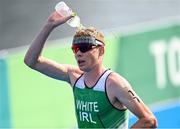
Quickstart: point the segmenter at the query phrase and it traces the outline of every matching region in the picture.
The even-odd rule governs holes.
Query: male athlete
[[[60,64],[44,57],[41,54],[43,47],[48,37],[53,30],[60,25],[64,23],[68,20],[74,16],[63,17],[55,12],[53,12],[42,29],[33,42],[27,52],[24,61],[29,67],[42,73],[50,77],[60,80],[68,82],[72,86],[74,95],[77,121],[79,128],[119,128],[128,129],[128,120],[127,109],[131,111],[138,119],[131,128],[157,128],[157,121],[155,117],[149,109],[137,95],[134,91],[130,85],[127,80],[117,73],[110,70],[104,67],[103,63],[103,59],[105,50],[105,43],[103,34],[98,31],[94,28],[78,29],[73,38],[72,45],[72,50],[76,59],[78,66],[73,66],[69,64]],[[65,58],[60,56],[59,56],[59,58]]]

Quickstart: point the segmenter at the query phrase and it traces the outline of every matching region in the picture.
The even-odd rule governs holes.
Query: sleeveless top
[[[92,88],[88,88],[85,83],[83,74],[77,79],[74,85],[73,94],[74,92],[75,108],[78,125],[79,128],[116,128],[127,129],[128,127],[128,114],[127,109],[122,110],[118,109],[111,104],[109,99],[108,98],[106,90],[106,82],[108,77],[112,71],[110,70],[106,70],[100,77],[96,83]]]

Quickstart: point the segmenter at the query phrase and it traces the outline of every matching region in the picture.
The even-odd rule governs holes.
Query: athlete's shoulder
[[[109,82],[116,83],[118,81],[122,81],[123,79],[123,77],[119,74],[117,72],[111,71],[110,76],[109,74],[108,80]]]
[[[128,86],[129,88],[130,85],[128,81],[126,80],[128,79],[126,79],[121,75],[116,72],[112,71],[107,80],[107,85],[111,87],[118,87],[116,86],[120,87],[124,87]]]
[[[70,65],[67,65],[68,69],[68,73],[70,80],[71,85],[75,85],[74,84],[79,77],[83,74],[83,70],[82,72],[77,66]]]

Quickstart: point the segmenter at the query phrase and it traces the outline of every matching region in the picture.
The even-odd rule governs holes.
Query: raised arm
[[[138,96],[134,91],[128,82],[124,78],[119,75],[115,73],[114,72],[111,76],[110,74],[109,80],[110,80],[108,85],[111,85],[111,91],[114,95],[116,99],[120,101],[120,103],[121,103],[129,109],[134,115],[138,117],[138,121],[130,128],[156,128],[157,126],[157,121],[155,117],[149,109]]]
[[[69,75],[71,73],[80,73],[80,72],[77,67],[76,67],[69,65],[65,65],[56,63],[56,62],[46,58],[42,56],[41,55],[42,50],[47,39],[53,29],[60,25],[64,23],[72,17],[74,16],[62,17],[58,14],[59,13],[53,12],[51,16],[50,16],[40,32],[30,46],[25,56],[24,60],[25,64],[29,66],[29,67],[42,73],[53,78],[65,81],[69,83],[71,78]]]

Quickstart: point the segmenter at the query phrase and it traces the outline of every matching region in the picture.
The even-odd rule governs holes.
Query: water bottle
[[[67,6],[65,2],[61,1],[62,2],[57,3],[55,7],[56,12],[60,15],[64,17],[72,15],[74,15],[74,17],[73,17],[66,22],[66,23],[72,27],[82,28],[83,27],[80,21],[80,19],[78,15],[72,11],[72,9]]]

